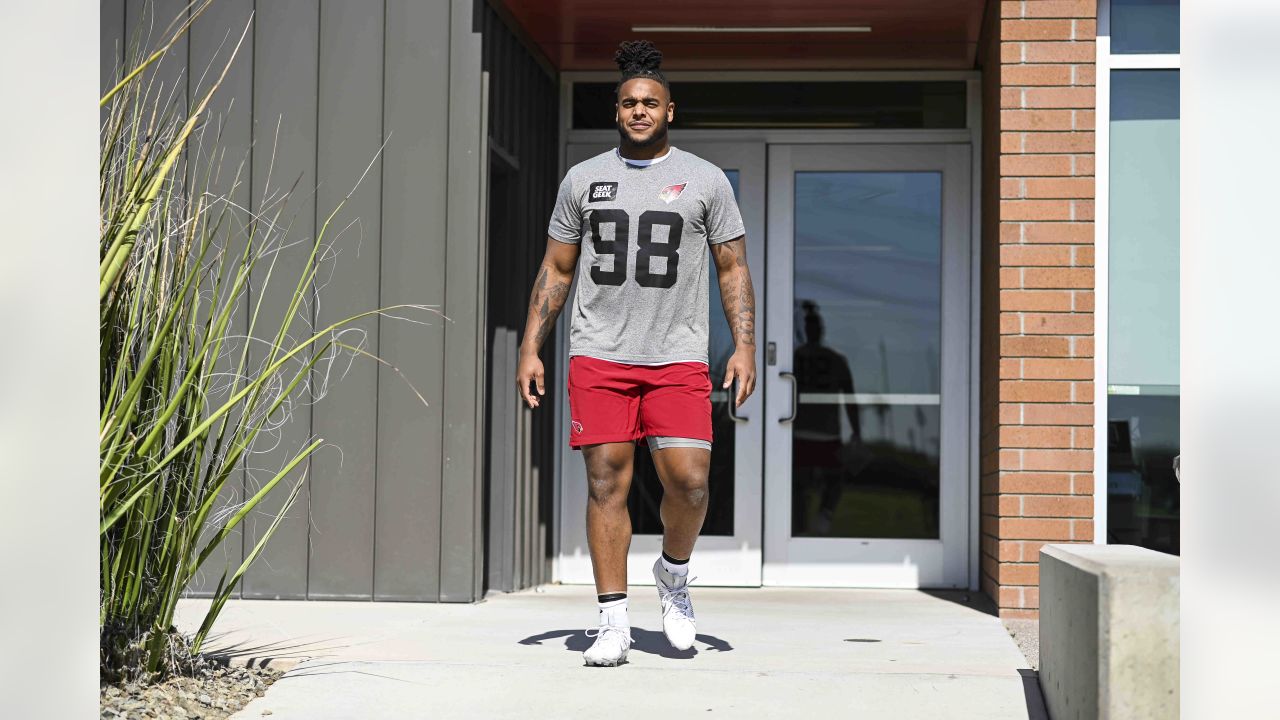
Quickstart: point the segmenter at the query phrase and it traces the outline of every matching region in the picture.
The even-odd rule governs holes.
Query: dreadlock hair
[[[623,83],[634,78],[646,78],[660,82],[670,97],[670,87],[666,78],[660,69],[663,55],[648,39],[622,42],[614,57],[622,76],[615,89],[615,95],[619,92]]]

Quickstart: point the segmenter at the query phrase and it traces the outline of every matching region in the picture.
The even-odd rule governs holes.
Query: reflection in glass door
[[[938,538],[940,303],[942,176],[941,172],[796,172],[795,177],[793,328],[793,370],[798,393],[796,415],[792,423],[792,537]]]
[[[840,586],[967,587],[967,411],[969,261],[968,146],[883,146],[773,146],[770,150],[770,280],[768,296],[768,338],[778,363],[767,369],[766,583]]]

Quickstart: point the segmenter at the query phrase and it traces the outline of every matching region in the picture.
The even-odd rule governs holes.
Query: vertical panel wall
[[[119,77],[119,66],[122,60],[127,38],[124,31],[126,20],[124,6],[119,0],[100,0],[100,87],[104,92],[115,84]],[[102,113],[102,120],[106,118],[105,108]]]
[[[464,601],[472,599],[476,591],[475,543],[482,541],[476,510],[479,505],[477,451],[483,419],[478,392],[484,377],[477,360],[483,355],[481,322],[484,305],[481,259],[485,256],[479,234],[485,194],[482,185],[483,148],[481,37],[473,32],[473,0],[451,0],[450,81],[447,233],[445,314],[451,321],[445,325],[445,418],[443,448],[440,596],[441,601]]]
[[[228,194],[241,211],[229,220],[237,231],[227,242],[244,242],[251,217],[288,228],[266,285],[264,262],[246,301],[263,303],[254,337],[268,340],[278,327],[317,233],[324,231],[321,266],[288,332],[295,341],[338,319],[382,306],[409,305],[350,325],[340,340],[381,358],[343,356],[304,372],[308,392],[273,421],[275,436],[258,449],[218,499],[224,510],[253,492],[312,439],[323,438],[324,445],[271,495],[207,563],[189,591],[199,596],[211,592],[224,567],[238,565],[305,470],[302,494],[242,584],[243,597],[471,601],[481,592],[483,549],[481,459],[483,436],[486,253],[483,233],[485,167],[481,49],[473,1],[348,3],[331,0],[216,0],[156,75],[191,104],[216,77],[247,24],[250,33],[208,115],[206,144],[221,132],[219,148],[190,151],[189,181],[209,175],[211,192]],[[163,29],[186,4],[153,0],[101,0],[104,85],[120,45],[139,32],[148,52],[165,42]],[[245,334],[249,317],[243,309],[230,332]],[[267,359],[263,342],[252,342],[252,361]]]
[[[162,45],[187,18],[187,2],[183,0],[125,0],[124,5],[124,29],[129,40],[150,37],[158,41],[154,46]],[[178,38],[171,50],[158,63],[153,77],[154,87],[176,103],[177,112],[185,111],[187,99],[189,35]]]
[[[317,70],[319,42],[319,2],[315,0],[275,0],[257,3],[255,13],[253,102],[252,211],[262,219],[273,217],[284,192],[294,188],[279,218],[288,233],[275,239],[272,262],[255,267],[251,277],[258,320],[251,333],[255,339],[270,340],[286,322],[289,347],[314,333],[314,300],[290,309],[295,289],[304,274],[316,230]],[[243,578],[243,597],[305,599],[307,590],[310,482],[304,482],[295,504]],[[296,397],[268,421],[270,445],[246,457],[246,497],[253,495],[288,463],[312,438],[312,406]],[[243,529],[246,554],[260,541],[299,476],[284,481],[246,517]],[[274,359],[267,343],[253,342],[249,352],[250,367],[262,367]],[[291,382],[295,373],[303,373],[313,353],[304,351],[285,367],[283,382]],[[298,466],[299,473],[311,473],[309,460]]]
[[[196,19],[189,33],[189,95],[194,102],[203,97],[225,67],[228,71],[216,95],[211,100],[209,112],[210,123],[220,135],[216,147],[208,142],[192,148],[188,155],[197,158],[189,164],[189,180],[212,193],[229,201],[216,209],[224,218],[225,228],[216,242],[231,256],[242,257],[252,221],[252,98],[254,59],[254,34],[249,22],[254,0],[217,0]],[[234,529],[191,584],[195,591],[211,593],[215,590],[223,567],[238,567],[244,556],[242,525]],[[250,313],[246,303],[240,305],[229,320],[226,349],[214,369],[230,378],[244,349]],[[231,507],[244,500],[244,471],[235,470],[224,486],[213,511],[216,517],[226,517]],[[209,400],[212,406],[222,405],[231,395],[231,383],[216,384]],[[203,534],[201,546],[209,541],[216,529],[209,525]],[[239,413],[232,413],[232,422],[239,421]]]
[[[390,0],[386,3],[384,91],[384,136],[387,140],[383,172],[383,237],[400,241],[384,243],[381,267],[381,305],[425,303],[441,309],[444,303],[444,222],[447,215],[448,103],[449,46],[450,32],[447,12],[437,3]],[[437,315],[428,315],[425,327],[386,317],[379,318],[380,347],[388,354],[402,359],[403,379],[385,366],[379,369],[377,540],[374,561],[374,598],[382,600],[418,600],[439,598],[440,472],[441,462],[444,319]],[[431,405],[424,412],[407,383],[421,391]],[[402,317],[422,317],[405,309],[395,314]]]
[[[331,249],[338,271],[322,274],[317,283],[316,325],[321,328],[379,305],[382,167],[379,151],[382,139],[383,9],[380,3],[321,2],[318,81],[316,218],[319,224],[329,223],[324,241]],[[324,395],[323,405],[313,415],[313,433],[320,438],[342,438],[341,446],[327,447],[312,457],[310,480],[311,520],[309,598],[367,598],[373,585],[373,547],[377,460],[378,365],[367,358],[346,356],[341,362],[322,365],[312,374],[316,390]],[[343,329],[343,341],[371,352],[378,348],[378,318],[371,315]]]
[[[484,69],[489,75],[489,233],[487,334],[490,344],[486,386],[492,388],[485,428],[486,456],[488,588],[507,591],[545,582],[553,511],[555,428],[555,335],[545,341],[542,355],[548,386],[540,408],[530,411],[518,397],[514,383],[519,343],[524,333],[530,292],[545,250],[547,223],[557,187],[558,91],[554,70],[513,28],[518,27],[488,3],[478,2],[476,22],[484,37]]]

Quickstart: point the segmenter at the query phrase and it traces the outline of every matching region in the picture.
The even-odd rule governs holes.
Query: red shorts
[[[571,423],[570,446],[575,449],[585,445],[609,442],[639,441],[648,436],[670,436],[712,441],[711,384],[708,365],[698,362],[679,362],[660,365],[627,364],[578,355],[569,357],[568,387]]]

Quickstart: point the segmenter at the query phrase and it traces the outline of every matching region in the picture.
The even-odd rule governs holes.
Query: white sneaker
[[[592,646],[583,653],[585,665],[592,666],[617,666],[625,661],[632,639],[629,627],[625,627],[613,625],[603,625],[586,631],[586,636],[597,638]]]
[[[677,576],[667,572],[660,559],[655,562],[653,570],[660,600],[664,633],[673,647],[678,650],[686,650],[692,647],[696,634],[694,613],[692,609],[688,588],[690,580],[687,576]]]

